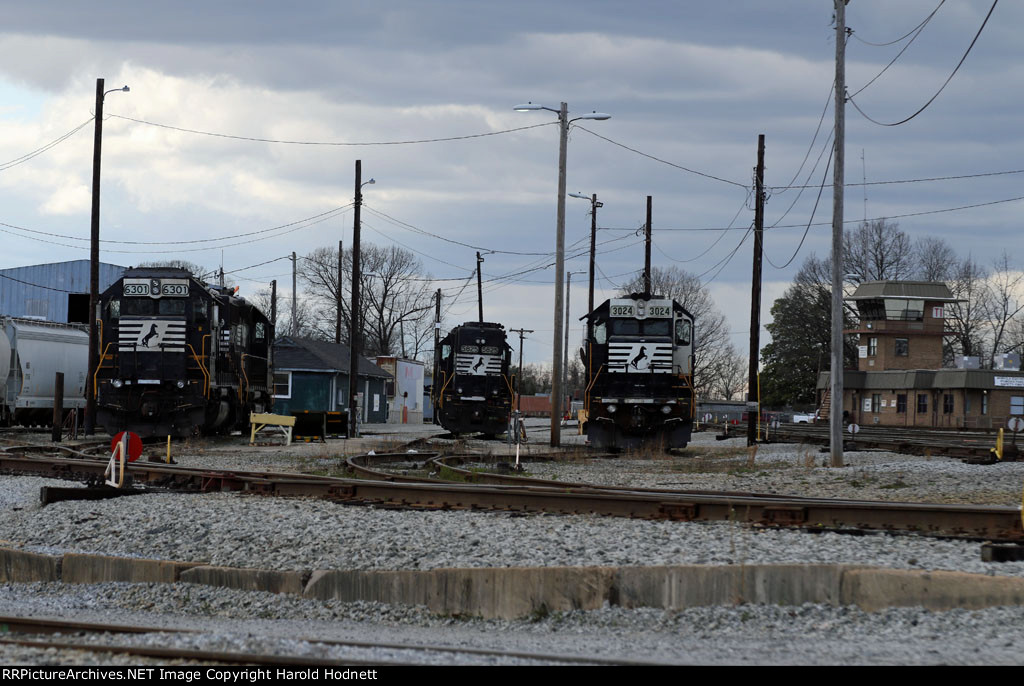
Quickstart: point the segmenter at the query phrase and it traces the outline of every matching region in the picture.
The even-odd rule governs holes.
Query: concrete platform
[[[750,604],[799,605],[805,603],[822,603],[835,606],[852,605],[871,612],[894,606],[922,606],[935,612],[957,608],[974,609],[1007,605],[1024,605],[1024,579],[955,572],[882,569],[851,565],[690,565],[651,567],[572,567],[480,568],[380,571],[352,570],[268,570],[219,567],[197,563],[77,554],[45,555],[9,548],[0,548],[0,583],[52,582],[87,583],[114,581],[190,583],[276,593],[289,593],[310,598],[426,605],[433,613],[509,619],[560,611],[595,609],[607,605],[631,608],[650,607],[677,610],[696,606]]]

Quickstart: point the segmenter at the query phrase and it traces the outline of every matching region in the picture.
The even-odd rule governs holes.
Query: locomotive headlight
[[[670,414],[672,412],[672,408],[671,405],[666,405],[661,406],[661,412],[666,415]]]
[[[458,387],[456,390],[457,394],[461,395],[463,393],[463,389],[462,387]]]
[[[178,380],[176,383],[177,388],[180,389],[184,389],[186,384],[186,382],[182,380]]]
[[[605,408],[609,414],[614,414],[617,410],[617,406],[614,404],[608,404]]]
[[[499,393],[498,389],[493,389],[491,393],[492,395],[492,396],[496,397],[500,394]]]
[[[123,385],[123,381],[119,379],[114,379],[111,383],[111,385],[115,388],[121,388]]]

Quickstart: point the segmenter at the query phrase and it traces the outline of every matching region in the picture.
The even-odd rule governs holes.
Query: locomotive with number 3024
[[[202,283],[186,270],[167,267],[130,268],[100,296],[100,357],[94,384],[97,401],[97,423],[112,434],[126,429],[143,437],[164,435],[187,436],[203,432],[221,432],[243,427],[248,421],[250,412],[268,412],[272,403],[272,324],[257,307],[234,294],[236,290]]]
[[[656,444],[666,448],[684,448],[690,440],[695,409],[693,381],[694,351],[694,317],[673,299],[643,294],[634,294],[629,297],[607,300],[588,315],[587,338],[580,352],[588,380],[585,402],[587,437],[592,446],[604,448],[634,448],[646,444]]]

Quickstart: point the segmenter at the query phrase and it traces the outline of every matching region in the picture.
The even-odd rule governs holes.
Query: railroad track
[[[844,445],[846,450],[869,449],[882,449],[906,454],[929,455],[942,455],[960,458],[973,463],[994,463],[999,460],[993,453],[997,438],[993,432],[862,426],[856,435],[844,431]],[[788,424],[775,429],[769,429],[768,438],[769,442],[792,442],[828,445],[830,441],[828,425]],[[1003,460],[1018,460],[1023,458],[1012,434],[1007,434],[1004,440]]]
[[[307,655],[250,651],[232,651],[179,647],[160,647],[123,641],[119,643],[89,642],[99,635],[128,635],[152,641],[154,636],[193,636],[196,643],[201,643],[205,632],[197,629],[157,627],[114,623],[69,621],[61,619],[19,616],[0,616],[0,645],[13,645],[44,650],[73,650],[167,660],[183,660],[218,665],[283,666],[301,668],[335,668],[339,666],[413,666],[457,660],[492,664],[495,660],[511,660],[535,663],[539,665],[647,666],[668,664],[663,662],[653,662],[573,654],[543,653],[440,645],[338,640],[289,635],[282,651],[294,651],[294,641],[307,644]],[[398,654],[395,659],[383,659],[364,654],[371,651],[387,651]],[[73,636],[76,640],[52,640],[39,637],[52,634]],[[329,657],[317,657],[312,654],[329,652],[335,653]],[[343,650],[354,654],[337,656]],[[253,639],[265,639],[267,636],[256,635]]]
[[[297,496],[316,497],[352,505],[369,505],[392,508],[481,510],[530,513],[588,514],[673,521],[738,521],[766,527],[786,527],[817,531],[882,531],[999,541],[1024,542],[1020,507],[908,503],[830,499],[730,492],[676,491],[555,483],[456,483],[382,473],[368,464],[410,459],[408,452],[359,457],[348,462],[360,464],[362,479],[267,472],[224,471],[135,462],[127,467],[135,486],[194,492],[233,491],[272,496]],[[107,466],[107,461],[82,458],[16,456],[8,449],[0,453],[0,471],[27,474],[94,482]],[[436,459],[442,456],[418,454],[417,459]]]

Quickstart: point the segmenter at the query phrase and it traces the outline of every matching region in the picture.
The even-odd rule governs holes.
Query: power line
[[[986,177],[1006,175],[1011,175],[1024,173],[1024,169],[1012,170],[993,172],[935,177],[931,177],[911,179],[864,182],[845,183],[844,188],[867,186],[903,184],[968,179]],[[793,188],[817,188],[817,185],[803,185],[801,186],[770,187],[771,190],[775,190]]]
[[[383,212],[376,210],[364,203],[362,207],[388,222],[419,234],[435,238],[447,242],[483,252],[484,251],[491,253],[502,254],[530,256],[541,255],[552,255],[552,253],[509,251],[483,247],[470,244],[451,239],[445,237],[419,228],[413,225],[395,218]]]
[[[873,123],[882,126],[891,127],[900,125],[909,121],[917,116],[922,112],[937,98],[959,70],[976,43],[986,25],[999,0],[994,0],[992,5],[981,26],[961,59],[948,78],[934,95],[917,111],[905,119],[896,122],[888,123],[880,122],[870,117],[857,105],[852,96],[847,96],[847,100],[855,107],[860,114]]]
[[[101,243],[116,245],[186,245],[221,241],[264,234],[322,218],[327,219],[352,207],[353,203],[331,209],[316,215],[266,229],[214,238],[189,240],[169,241],[129,241],[102,239]],[[34,234],[85,242],[91,239],[68,235],[41,231],[6,223],[0,221],[0,226],[5,226],[9,228]],[[77,246],[63,246],[67,247],[79,247]]]
[[[573,128],[578,128],[598,138],[617,146],[671,167],[707,178],[719,181],[746,189],[749,186],[682,166],[654,156],[628,146],[596,133],[584,127],[575,124]]]
[[[93,121],[95,117],[91,117],[83,123],[56,139],[32,151],[12,160],[0,164],[0,171],[4,171],[15,166],[22,164],[58,145],[72,136]]]
[[[867,88],[893,65],[903,54],[920,34],[931,19],[946,0],[941,0],[940,4],[936,7],[929,16],[910,33],[914,33],[913,37],[881,71],[854,93],[846,97],[852,97],[858,94]]]
[[[114,114],[108,116],[130,121],[141,124],[198,135],[254,142],[294,145],[348,147],[405,145],[444,142],[480,138],[518,132],[531,129],[557,124],[559,122],[549,122],[498,131],[439,138],[414,140],[366,142],[339,142],[305,141],[261,138],[204,131],[158,123]]]
[[[883,43],[874,43],[866,41],[857,36],[855,32],[851,32],[852,36],[859,41],[867,45],[877,47],[886,47],[894,44],[900,42],[923,27],[929,22],[939,9],[944,4],[945,0],[940,0],[939,5],[920,23],[908,32],[899,38],[889,42]]]
[[[812,225],[814,217],[820,201],[823,189],[824,189],[833,157],[834,147],[826,163],[822,180],[816,200],[806,228],[796,249],[793,254],[786,263],[780,266],[775,264],[767,253],[767,251],[764,251],[765,258],[771,265],[777,269],[782,269],[788,266],[795,259],[802,247]]]

